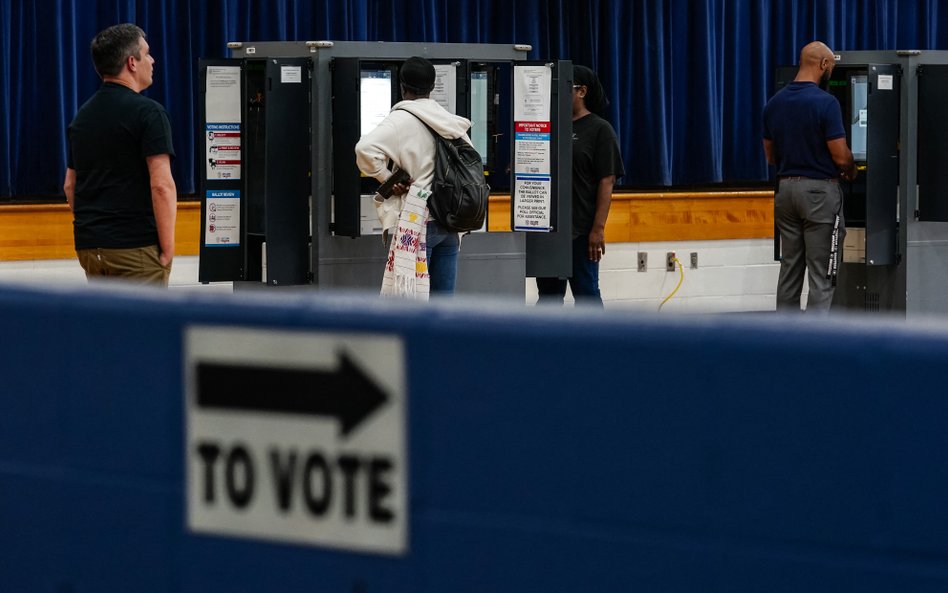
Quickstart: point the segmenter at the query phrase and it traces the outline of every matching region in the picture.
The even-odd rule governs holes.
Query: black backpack
[[[435,141],[434,178],[427,203],[430,215],[446,229],[455,232],[467,232],[477,230],[483,226],[486,216],[490,187],[486,182],[481,156],[464,138],[447,139],[438,134],[425,121],[411,113],[422,122],[432,135]]]

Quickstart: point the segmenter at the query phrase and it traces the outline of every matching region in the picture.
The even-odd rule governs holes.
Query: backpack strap
[[[441,138],[446,140],[450,139],[445,138],[433,130],[431,126],[421,118],[412,112],[406,109],[400,108],[396,109],[410,114],[423,124],[429,131],[433,136]]]

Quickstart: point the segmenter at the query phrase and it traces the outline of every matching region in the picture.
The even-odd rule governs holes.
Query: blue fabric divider
[[[2,288],[0,303],[0,591],[282,591],[443,592],[678,591],[948,591],[948,467],[945,440],[948,405],[944,384],[948,337],[945,326],[773,317],[664,318],[444,304],[425,307],[314,292],[224,295],[89,290],[49,292]],[[410,553],[395,557],[187,533],[185,523],[182,335],[193,324],[392,334],[405,339],[409,398]]]

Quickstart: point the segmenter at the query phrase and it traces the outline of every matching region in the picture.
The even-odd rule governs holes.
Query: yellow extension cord
[[[663,300],[659,306],[658,310],[661,311],[663,305],[671,299],[677,292],[680,288],[683,282],[684,278],[684,268],[679,259],[676,257],[672,260],[678,265],[680,276],[678,283],[673,291]]]

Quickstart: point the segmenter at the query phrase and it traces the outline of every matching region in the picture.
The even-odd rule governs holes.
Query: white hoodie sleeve
[[[392,155],[398,154],[398,136],[397,129],[387,117],[375,129],[363,136],[355,146],[356,162],[359,169],[365,174],[383,183],[390,176],[392,172],[388,170],[388,162]]]

